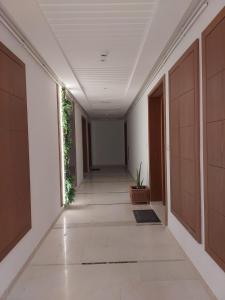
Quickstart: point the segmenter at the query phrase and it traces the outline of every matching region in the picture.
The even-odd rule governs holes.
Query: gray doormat
[[[161,221],[158,217],[154,211],[155,210],[133,210],[134,215],[137,223],[161,223]]]

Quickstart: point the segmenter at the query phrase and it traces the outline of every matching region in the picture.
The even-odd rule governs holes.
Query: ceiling
[[[64,52],[89,101],[90,105],[89,111],[92,116],[107,115],[123,115],[126,111],[130,103],[127,100],[127,91],[135,70],[139,54],[141,50],[156,11],[159,0],[69,0],[38,0],[40,7],[52,29]]]
[[[47,62],[57,75],[66,85],[92,118],[117,117],[122,117],[126,112],[140,90],[148,74],[176,28],[191,5],[199,0],[72,0],[22,0],[18,1],[10,0],[0,0],[3,8]]]

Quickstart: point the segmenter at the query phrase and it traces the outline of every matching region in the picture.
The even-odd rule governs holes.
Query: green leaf
[[[141,176],[142,162],[141,162],[139,167],[140,168],[136,170],[136,175],[137,173],[136,178],[136,185],[139,189],[140,188],[143,186],[143,181],[144,179],[141,180]]]
[[[73,107],[71,102],[67,97],[66,89],[64,87],[62,90],[62,123],[63,129],[64,151],[64,158],[65,180],[65,206],[67,206],[73,202],[74,201],[75,193],[74,181],[74,177],[70,175],[70,155],[72,148],[72,131],[70,119]]]

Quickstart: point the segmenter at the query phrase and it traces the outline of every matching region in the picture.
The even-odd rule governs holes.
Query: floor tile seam
[[[95,193],[97,192],[92,193],[94,192],[81,192],[77,191],[76,194],[79,195],[96,195],[111,194],[129,194],[129,191],[124,191],[114,192],[116,191],[101,192]]]
[[[121,261],[100,261],[94,262],[86,261],[70,263],[32,263],[28,266],[31,267],[44,267],[53,266],[51,267],[58,266],[66,266],[64,267],[71,266],[93,266],[112,265],[128,265],[139,264],[158,263],[165,263],[172,262],[170,263],[181,262],[188,262],[188,260],[184,258],[182,259],[158,259],[138,260],[133,260],[129,261],[129,260],[126,261],[125,259]]]
[[[87,184],[96,184],[103,183],[112,184],[117,183],[115,184],[122,183],[132,183],[132,180],[123,180],[115,181],[117,180],[111,181],[107,181],[109,180],[105,181],[101,180],[102,181],[98,180],[100,181],[95,181],[87,180],[89,181],[85,181],[80,185]]]
[[[80,207],[84,206],[82,207],[93,206],[106,206],[121,205],[128,205],[131,204],[129,205],[133,204],[130,202],[110,203],[96,203],[80,204],[76,205],[76,203],[75,201],[74,207]],[[64,211],[71,211],[74,209],[69,208]]]
[[[100,228],[115,227],[120,227],[127,226],[136,225],[135,223],[129,224],[130,223],[122,224],[110,224],[112,223],[106,224],[95,224],[90,223],[86,224],[79,224],[71,225],[64,227],[63,226],[63,225],[58,227],[58,226],[53,228],[52,230],[59,230],[64,228],[69,229],[84,228],[88,228],[92,227],[93,228],[98,228],[96,227]]]
[[[86,177],[85,175],[83,180],[87,180],[92,179],[90,180],[101,177],[104,179],[107,178],[115,178],[120,177],[122,179],[131,179],[131,180],[133,179],[131,175],[128,174],[130,173],[107,173],[109,174],[105,173],[100,173],[96,174],[88,174]]]
[[[152,226],[164,226],[163,223],[138,223],[134,222],[130,221],[132,222],[119,223],[115,222],[116,223],[109,223],[111,222],[105,223],[84,223],[70,224],[66,225],[66,227],[63,225],[59,225],[52,228],[52,230],[69,229],[83,228],[98,227],[102,228],[111,227],[120,227],[133,226],[137,227]]]

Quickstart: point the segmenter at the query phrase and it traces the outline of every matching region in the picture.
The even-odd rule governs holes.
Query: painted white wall
[[[79,186],[82,182],[84,177],[83,170],[83,153],[82,134],[82,116],[84,116],[88,120],[87,115],[86,113],[80,105],[76,102],[75,105],[75,128],[76,152],[76,160],[77,180],[77,186]]]
[[[131,174],[135,179],[136,175],[136,171],[142,161],[142,177],[144,180],[144,184],[148,185],[149,181],[148,158],[148,129],[147,125],[148,121],[148,112],[145,101],[140,101],[135,107],[135,108],[131,110],[128,116],[127,123],[127,127],[128,149],[128,167]]]
[[[31,190],[32,228],[26,235],[4,259],[0,264],[0,297],[20,270],[31,254],[39,242],[61,211],[60,202],[60,188],[59,157],[58,141],[56,85],[15,39],[1,24],[0,31],[1,41],[26,64],[27,95],[28,115],[29,139],[30,168]]]
[[[193,43],[196,38],[201,39],[201,34],[211,21],[224,6],[225,2],[224,0],[210,0],[207,8],[192,27],[179,45],[172,54],[164,66],[160,71],[154,80],[150,83],[149,87],[138,102],[129,112],[127,116],[128,126],[128,138],[129,154],[130,158],[128,167],[133,176],[135,175],[135,170],[141,161],[143,161],[143,173],[148,183],[148,166],[149,162],[148,155],[148,120],[147,116],[148,108],[147,102],[149,93],[165,73],[166,75],[166,144],[167,166],[167,196],[169,209],[168,220],[168,226],[184,250],[214,293],[219,300],[225,300],[225,274],[222,269],[218,266],[204,250],[204,206],[203,173],[203,155],[202,146],[203,142],[202,105],[202,85],[201,88],[201,94],[200,98],[201,108],[201,174],[202,181],[201,183],[202,197],[202,227],[203,243],[199,245],[170,211],[171,200],[170,197],[170,183],[169,138],[169,106],[168,102],[169,98],[168,83],[168,71],[189,46]],[[202,59],[200,53],[200,69]]]
[[[124,121],[120,120],[100,120],[98,121],[92,121],[91,126],[92,124],[92,160],[94,166],[117,166],[125,164],[124,135]]]

